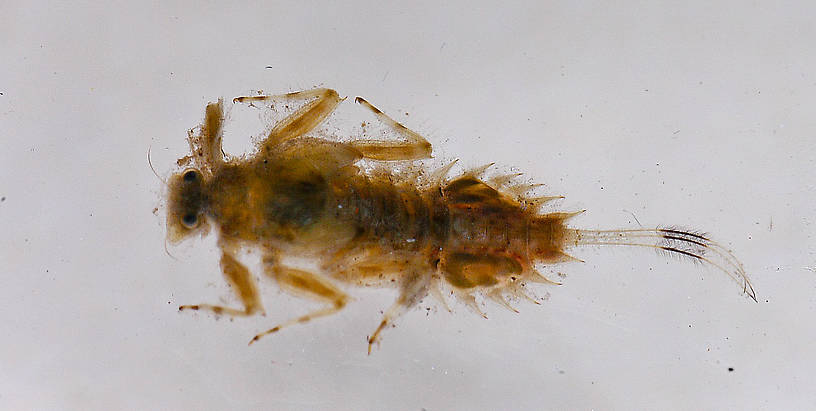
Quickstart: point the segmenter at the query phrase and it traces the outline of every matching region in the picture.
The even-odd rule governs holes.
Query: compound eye
[[[198,217],[196,214],[192,213],[186,213],[181,219],[182,224],[186,227],[186,228],[191,229],[195,227],[198,221]]]
[[[182,177],[184,182],[193,182],[197,180],[198,179],[198,175],[197,171],[193,170],[189,170],[184,173]]]

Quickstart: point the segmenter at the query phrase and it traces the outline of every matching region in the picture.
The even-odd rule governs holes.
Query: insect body
[[[554,283],[535,271],[536,264],[551,264],[571,260],[565,249],[582,245],[621,245],[650,247],[711,264],[735,279],[752,298],[756,297],[740,263],[728,251],[701,234],[677,229],[653,229],[598,231],[567,228],[566,221],[577,213],[539,213],[538,206],[557,197],[532,198],[524,195],[529,186],[504,187],[514,176],[497,177],[489,184],[479,178],[483,170],[475,170],[453,179],[445,177],[450,165],[432,175],[396,173],[384,168],[364,173],[358,166],[361,159],[384,162],[419,160],[431,156],[431,145],[422,137],[393,120],[360,97],[356,100],[404,138],[395,142],[360,139],[342,143],[308,136],[343,100],[331,89],[318,89],[277,96],[238,97],[233,101],[247,103],[275,99],[307,101],[303,106],[274,126],[253,157],[241,159],[225,158],[221,148],[223,101],[207,105],[203,126],[188,135],[192,154],[179,160],[184,169],[168,181],[168,238],[172,243],[213,228],[217,231],[221,271],[243,304],[243,309],[204,304],[179,306],[179,310],[205,310],[237,317],[265,312],[252,275],[235,257],[245,247],[261,250],[263,273],[286,291],[327,303],[325,307],[281,324],[255,336],[250,343],[287,326],[338,312],[350,299],[336,284],[367,286],[398,286],[400,294],[369,338],[369,352],[385,327],[431,292],[441,298],[443,288],[480,313],[475,297],[479,294],[513,310],[506,298],[528,297],[523,288],[528,282]],[[308,258],[317,264],[309,270],[287,265],[287,257]]]

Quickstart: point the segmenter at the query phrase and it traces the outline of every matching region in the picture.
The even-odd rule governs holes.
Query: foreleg
[[[216,314],[226,314],[232,316],[249,316],[259,312],[263,313],[263,309],[258,291],[249,271],[229,253],[225,251],[222,255],[220,263],[223,275],[241,301],[244,307],[243,310],[216,305],[207,304],[187,305],[183,305],[179,307],[179,311],[188,310],[205,310],[214,312]]]
[[[198,168],[202,168],[211,172],[224,162],[222,150],[223,105],[223,101],[219,99],[217,102],[210,103],[206,106],[204,123],[199,127],[188,131],[188,141],[192,154],[178,160],[178,165],[183,167],[192,161]]]

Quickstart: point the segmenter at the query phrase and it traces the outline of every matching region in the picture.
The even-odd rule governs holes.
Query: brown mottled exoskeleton
[[[285,322],[255,336],[250,343],[287,326],[338,312],[350,301],[336,283],[364,286],[397,286],[400,294],[369,339],[369,351],[387,325],[430,293],[442,299],[442,287],[481,314],[475,296],[481,295],[515,311],[506,298],[530,298],[525,292],[526,283],[554,283],[535,271],[535,266],[573,260],[564,250],[577,245],[622,245],[650,247],[713,265],[739,282],[746,294],[755,299],[754,291],[739,261],[727,250],[702,234],[670,228],[598,231],[567,228],[565,222],[577,213],[539,213],[539,205],[559,197],[529,197],[530,185],[507,186],[516,175],[500,176],[485,182],[480,179],[484,167],[454,178],[445,177],[452,164],[431,174],[390,172],[387,167],[364,172],[357,165],[362,158],[378,162],[412,161],[431,157],[431,144],[358,96],[355,101],[373,112],[377,118],[401,136],[401,141],[354,140],[340,143],[308,135],[343,101],[333,89],[318,89],[275,96],[236,97],[233,103],[272,100],[301,100],[307,103],[273,127],[253,157],[238,159],[225,157],[222,151],[223,101],[207,105],[204,124],[187,135],[192,153],[177,162],[184,169],[168,179],[168,239],[174,243],[214,226],[221,251],[220,269],[244,306],[240,309],[207,304],[179,306],[179,310],[205,310],[237,317],[265,312],[252,275],[235,257],[240,249],[250,247],[262,251],[263,272],[285,291],[325,302],[326,307]],[[284,264],[289,256],[312,258],[318,267],[309,271]]]

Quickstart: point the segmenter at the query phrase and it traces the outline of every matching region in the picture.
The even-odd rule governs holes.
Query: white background
[[[813,2],[535,2],[492,5],[469,2],[409,2],[244,3],[220,2],[122,2],[5,2],[0,8],[0,210],[0,409],[445,409],[636,408],[775,409],[815,407],[816,270],[814,169],[816,120],[816,29]],[[337,316],[289,329],[247,348],[253,334],[315,307],[264,285],[267,316],[230,321],[202,313],[177,313],[177,304],[234,301],[219,274],[213,237],[165,250],[162,201],[163,186],[148,167],[146,152],[151,147],[154,166],[164,178],[174,171],[174,160],[186,154],[186,130],[201,122],[205,103],[254,91],[285,92],[316,86],[332,87],[349,96],[361,95],[430,139],[439,158],[460,158],[466,167],[496,161],[500,171],[519,170],[544,186],[543,193],[567,195],[557,209],[589,211],[571,222],[575,227],[604,228],[676,224],[706,231],[740,256],[757,290],[759,304],[748,299],[722,273],[643,250],[577,248],[573,253],[587,262],[554,267],[568,275],[563,286],[537,289],[552,296],[541,306],[519,303],[520,315],[489,304],[487,321],[458,305],[452,315],[429,300],[385,333],[382,345],[367,357],[365,341],[396,294],[393,290],[349,289],[356,302]],[[248,149],[250,144],[232,139],[226,147]],[[360,109],[347,100],[346,114]]]

